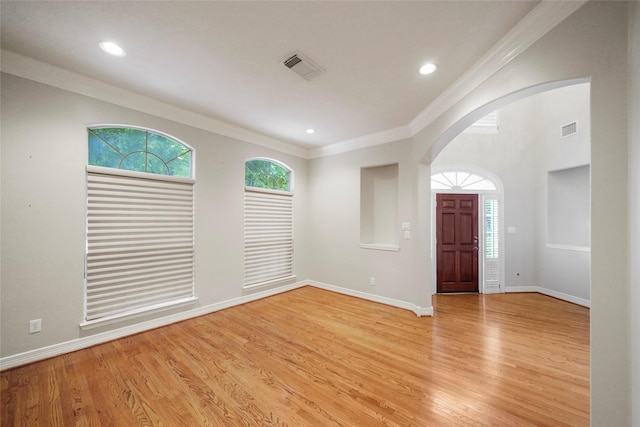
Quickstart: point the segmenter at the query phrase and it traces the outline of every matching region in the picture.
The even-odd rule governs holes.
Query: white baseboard
[[[307,281],[308,284],[315,287],[343,294],[396,307],[412,311],[419,317],[426,316],[433,316],[433,307],[420,307],[414,304],[390,298],[364,292],[341,287],[320,282],[314,281]]]
[[[507,293],[528,292],[536,292],[563,300],[569,302],[589,308],[590,308],[590,300],[585,299],[577,297],[567,294],[545,288],[537,286],[514,286],[505,288]]]
[[[539,292],[539,288],[536,286],[508,286],[504,289],[506,293],[518,293],[535,292]]]
[[[418,316],[433,316],[434,312],[433,307],[421,307],[412,303],[368,293],[310,280],[306,280],[290,284],[193,309],[101,333],[95,334],[5,357],[0,359],[0,371],[31,363],[86,348],[106,342],[192,318],[212,313],[224,309],[243,304],[302,287],[308,285],[335,292],[412,311]],[[537,292],[587,307],[590,307],[590,301],[536,286],[519,286],[515,287],[507,287],[506,292]]]
[[[5,357],[0,359],[0,371],[35,362],[93,346],[188,319],[197,317],[271,296],[309,285],[328,290],[413,311],[417,316],[433,316],[433,307],[423,308],[410,303],[379,296],[313,281],[306,280],[255,293],[170,315],[101,333],[95,334]]]
[[[257,300],[305,286],[307,282],[303,281],[243,296],[174,314],[97,334],[79,338],[56,344],[5,357],[0,359],[0,371],[27,364],[86,348],[117,339],[181,321],[212,313],[217,311]]]

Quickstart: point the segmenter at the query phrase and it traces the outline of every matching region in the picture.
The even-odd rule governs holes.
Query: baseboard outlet
[[[433,316],[433,307],[420,307],[414,304],[403,301],[377,295],[351,289],[337,286],[315,281],[307,281],[308,284],[315,287],[367,300],[412,311],[419,317],[426,316]]]
[[[513,286],[505,288],[507,293],[530,292],[534,292],[539,293],[569,302],[589,308],[590,308],[590,300],[585,299],[577,297],[542,287],[536,286]]]

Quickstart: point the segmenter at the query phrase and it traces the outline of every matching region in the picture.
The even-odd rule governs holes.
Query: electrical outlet
[[[375,277],[371,277],[369,281],[371,286],[375,286],[376,285],[376,281]]]
[[[31,334],[41,332],[42,323],[41,319],[37,319],[33,320],[29,320],[29,334]]]

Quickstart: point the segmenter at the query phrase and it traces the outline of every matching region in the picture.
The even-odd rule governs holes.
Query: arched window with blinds
[[[256,158],[245,161],[244,233],[244,287],[249,288],[295,279],[293,257],[293,199],[292,172],[290,168],[283,164],[274,160],[262,158]]]
[[[128,127],[94,127],[88,129],[87,199],[85,290],[85,317],[82,327],[89,327],[195,300],[194,287],[194,207],[193,150],[185,144],[169,136],[145,129]]]

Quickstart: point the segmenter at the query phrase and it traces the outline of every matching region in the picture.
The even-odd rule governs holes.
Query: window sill
[[[284,284],[288,282],[292,282],[297,280],[297,276],[293,275],[285,277],[264,282],[261,282],[244,286],[242,290],[251,290],[258,289],[269,286],[274,285],[280,284]]]
[[[554,249],[570,251],[579,252],[587,252],[587,253],[591,252],[591,251],[590,247],[578,246],[573,245],[553,244],[547,243],[545,246],[550,249]]]
[[[83,330],[89,330],[139,317],[146,315],[155,313],[185,305],[198,301],[198,297],[191,297],[191,298],[174,301],[128,312],[121,314],[87,321],[80,323],[80,328]]]
[[[399,246],[394,244],[376,243],[370,243],[364,244],[366,243],[361,243],[359,248],[366,249],[378,250],[387,251],[392,251],[397,252],[401,249],[400,248]]]

